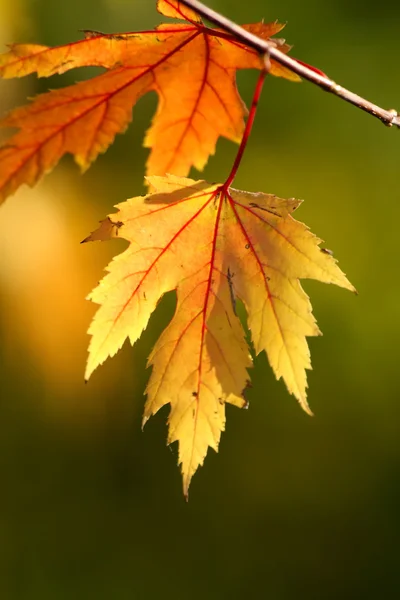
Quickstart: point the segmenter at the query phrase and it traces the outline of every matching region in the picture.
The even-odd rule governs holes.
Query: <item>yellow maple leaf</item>
[[[313,315],[310,302],[298,279],[311,278],[355,291],[332,256],[319,248],[321,241],[291,215],[301,202],[293,199],[285,200],[269,194],[244,192],[222,186],[169,175],[165,177],[148,177],[150,193],[144,197],[133,198],[117,206],[119,212],[110,216],[85,241],[103,240],[118,236],[130,241],[130,246],[107,266],[108,273],[88,298],[100,306],[89,329],[92,336],[86,373],[88,379],[96,367],[119,350],[128,337],[132,344],[139,338],[159,300],[166,292],[177,290],[177,305],[173,319],[157,341],[148,362],[153,368],[147,388],[144,422],[166,404],[170,404],[168,443],[178,441],[184,492],[187,496],[190,481],[198,466],[202,465],[209,446],[216,450],[225,424],[225,402],[241,407],[247,404],[242,394],[248,383],[248,369],[252,363],[240,321],[236,313],[236,298],[243,300],[256,353],[266,351],[276,377],[281,378],[306,411],[310,412],[306,397],[306,369],[311,367],[306,337],[320,334]]]

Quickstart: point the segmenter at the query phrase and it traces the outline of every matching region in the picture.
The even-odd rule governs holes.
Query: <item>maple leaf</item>
[[[248,383],[248,369],[252,364],[241,323],[236,313],[236,297],[244,303],[256,354],[265,350],[276,377],[283,379],[288,389],[308,413],[306,370],[311,367],[306,337],[320,335],[309,300],[298,279],[311,278],[355,291],[332,256],[319,247],[321,241],[291,215],[301,202],[294,199],[285,200],[269,194],[244,192],[222,186],[169,175],[148,177],[150,192],[146,197],[133,198],[117,206],[118,212],[108,217],[84,242],[119,237],[129,240],[130,246],[107,266],[108,273],[88,298],[100,306],[89,329],[91,337],[86,374],[88,379],[96,367],[119,350],[127,338],[133,343],[139,338],[158,302],[165,293],[176,289],[177,304],[174,316],[154,347],[148,361],[152,367],[143,419],[144,423],[164,405],[170,403],[168,444],[178,440],[184,492],[187,496],[190,481],[198,466],[202,465],[209,446],[216,451],[225,425],[225,403],[246,407],[243,392]]]
[[[83,171],[112,143],[117,133],[123,132],[131,120],[132,108],[141,96],[151,91],[156,91],[160,99],[156,113],[143,145],[152,149],[147,164],[148,173],[162,175],[168,172],[186,176],[192,165],[201,170],[214,150],[218,137],[223,136],[235,142],[240,141],[247,112],[236,88],[236,70],[241,69],[262,69],[264,64],[257,52],[241,44],[232,36],[220,30],[205,27],[197,15],[174,0],[158,0],[158,11],[166,16],[189,20],[184,24],[162,24],[154,30],[135,33],[107,35],[87,30],[84,40],[53,48],[37,45],[12,44],[8,53],[0,56],[0,77],[23,77],[33,72],[43,78],[81,66],[106,67],[106,72],[89,80],[39,96],[29,105],[12,111],[0,122],[0,126],[19,129],[0,150],[0,202],[24,183],[34,185],[42,175],[51,170],[65,153],[71,153]],[[280,31],[284,25],[275,23],[244,26],[250,31],[266,39]],[[300,78],[272,60],[270,73],[295,80]],[[289,46],[277,39],[281,51],[288,52]]]

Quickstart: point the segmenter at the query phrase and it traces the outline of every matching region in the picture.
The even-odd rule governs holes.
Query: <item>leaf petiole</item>
[[[227,179],[221,189],[226,192],[233,182],[235,178],[249,139],[254,122],[260,97],[262,92],[265,79],[270,67],[269,57],[269,53],[266,53],[264,60],[264,67],[260,72],[256,85],[246,124],[237,154],[230,173]]]

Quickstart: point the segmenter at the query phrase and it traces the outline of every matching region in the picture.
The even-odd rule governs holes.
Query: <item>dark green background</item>
[[[102,266],[116,249],[76,245],[116,203],[143,192],[142,179],[146,154],[140,144],[156,104],[155,97],[142,99],[134,111],[134,124],[83,177],[67,158],[45,182],[58,195],[58,171],[65,174],[62,187],[66,223],[71,223],[71,242],[83,268],[100,252],[104,253],[82,289],[82,316],[67,309],[59,321],[81,321],[75,337],[62,334],[51,356],[75,364],[68,384],[48,386],[50,363],[39,370],[34,345],[28,348],[13,304],[25,302],[24,290],[16,298],[0,277],[1,336],[0,355],[0,596],[6,600],[114,600],[267,598],[273,600],[394,598],[398,592],[400,560],[400,452],[399,419],[400,257],[399,246],[400,192],[400,131],[386,129],[379,121],[306,83],[296,84],[271,78],[267,82],[252,138],[236,181],[235,187],[306,199],[297,217],[324,239],[359,292],[359,297],[333,287],[305,281],[324,337],[310,340],[314,371],[309,374],[309,402],[316,416],[310,419],[272,376],[264,355],[256,358],[248,412],[228,407],[227,424],[218,455],[211,451],[193,481],[188,505],[183,500],[175,453],[166,448],[165,410],[140,431],[146,355],[171,314],[173,299],[166,299],[135,349],[128,347],[98,371],[86,388],[83,381],[87,326],[93,310],[83,298],[102,276]],[[288,23],[285,33],[295,56],[321,68],[333,78],[384,107],[400,107],[400,5],[397,1],[299,0],[210,0],[210,5],[238,22],[278,19]],[[38,0],[18,2],[11,18],[5,1],[0,7],[9,20],[2,27],[2,41],[33,41],[45,44],[61,44],[79,38],[78,30],[129,31],[153,27],[159,20],[151,0]],[[48,81],[1,82],[2,109],[37,92],[88,76],[84,70]],[[212,181],[221,180],[230,168],[236,147],[222,139],[203,176]],[[28,257],[32,250],[6,207],[25,200],[28,207],[35,203],[34,191],[23,190],[24,200],[10,198],[0,214]],[[240,73],[238,80],[243,97],[249,102],[255,73]],[[39,297],[33,313],[44,332],[49,325],[43,301]],[[66,274],[68,289],[75,289],[74,272]],[[47,255],[57,256],[57,243],[48,244]],[[7,260],[0,255],[0,273]],[[46,260],[39,269],[46,274]]]

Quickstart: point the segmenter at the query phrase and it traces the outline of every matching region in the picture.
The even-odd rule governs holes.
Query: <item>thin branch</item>
[[[325,76],[319,74],[279,50],[274,43],[263,40],[257,36],[247,31],[232,21],[216,12],[197,0],[180,0],[182,4],[193,10],[205,19],[231,34],[244,44],[254,49],[263,55],[269,55],[274,60],[303,78],[315,84],[324,90],[333,94],[350,103],[381,120],[384,124],[390,127],[393,126],[400,128],[400,116],[395,109],[385,110],[354,93],[344,88]]]

